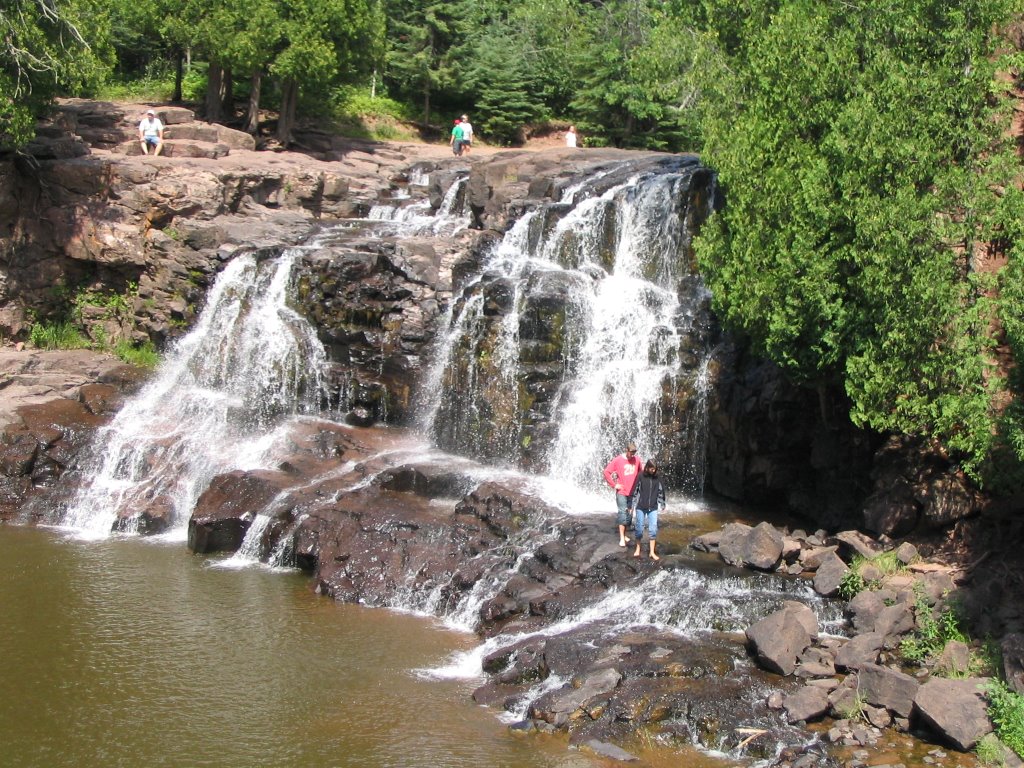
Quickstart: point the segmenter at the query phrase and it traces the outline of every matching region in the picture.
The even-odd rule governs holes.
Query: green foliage
[[[152,369],[158,366],[161,360],[160,355],[151,341],[137,346],[126,340],[121,340],[113,348],[114,354],[125,363],[145,368]]]
[[[838,705],[837,712],[841,718],[852,721],[866,720],[866,710],[867,702],[859,693],[851,699],[845,699]]]
[[[850,568],[843,576],[838,587],[838,593],[841,598],[845,600],[850,600],[865,589],[868,586],[858,570],[854,568]]]
[[[1001,741],[1018,755],[1024,758],[1024,697],[1009,690],[1005,683],[1000,680],[993,680],[985,690],[989,700],[989,715],[996,728],[996,733]]]
[[[876,589],[879,585],[879,581],[868,581],[863,574],[865,566],[870,565],[877,570],[882,578],[904,571],[905,567],[897,557],[894,549],[871,558],[866,558],[860,555],[855,556],[848,570],[840,582],[838,593],[844,599],[849,600],[866,589]]]
[[[992,30],[1010,13],[1011,4],[1002,0],[974,0],[953,6],[936,0],[906,0],[866,6],[856,14],[836,4],[796,2],[753,2],[742,20],[728,14],[708,14],[713,29],[700,36],[694,78],[701,87],[700,109],[705,161],[717,170],[728,204],[703,230],[697,244],[698,258],[722,317],[797,380],[840,382],[852,400],[851,417],[857,425],[939,439],[975,478],[992,448],[998,395],[1004,384],[992,367],[991,323],[998,310],[966,256],[999,231],[1017,240],[1017,230],[1004,229],[1020,208],[1009,177],[1012,148],[1004,136],[1006,100],[994,74],[1000,63]]]
[[[458,2],[438,2],[434,0],[387,0],[387,49],[384,55],[384,74],[389,90],[402,99],[420,105],[420,119],[425,123],[430,123],[438,91],[450,92],[449,100],[453,102],[462,89],[461,79],[466,62],[461,61],[458,55],[460,45],[465,42],[466,4]]]
[[[101,80],[110,63],[109,28],[99,0],[65,0],[59,4],[48,0],[7,0],[0,10],[0,149],[17,149],[33,137],[35,121],[44,113],[55,96],[88,91]]]
[[[83,335],[75,325],[69,322],[37,322],[32,325],[29,334],[29,341],[34,348],[45,350],[63,350],[89,348],[92,343]]]
[[[477,92],[475,113],[483,116],[473,128],[495,143],[507,144],[516,141],[521,128],[542,118],[545,114],[544,104],[538,96],[538,80],[532,67],[521,57],[508,57],[508,51],[517,49],[517,39],[499,31],[485,36],[478,42],[473,61],[467,72],[467,83]]]
[[[961,627],[961,620],[959,616],[958,607],[954,604],[946,605],[937,615],[929,604],[922,585],[918,584],[914,586],[916,592],[915,611],[917,627],[912,636],[905,639],[900,646],[900,652],[905,659],[911,662],[920,664],[938,655],[945,647],[951,641],[969,642],[969,638]]]
[[[89,307],[99,308],[103,310],[103,318],[127,318],[131,313],[134,300],[138,292],[138,287],[136,283],[129,283],[122,294],[111,290],[95,289],[81,289],[73,296],[71,315],[73,320],[78,323],[82,323],[84,311]]]
[[[570,106],[584,132],[596,139],[595,143],[609,143],[627,147],[696,149],[697,128],[689,107],[694,93],[688,75],[693,60],[694,32],[686,22],[653,3],[636,0],[617,0],[596,6],[588,13],[588,36],[581,50],[577,73],[580,85]]]
[[[1003,751],[1003,746],[998,737],[993,733],[988,733],[980,739],[975,747],[975,752],[982,765],[996,768],[1000,768],[1005,765],[1005,761]]]

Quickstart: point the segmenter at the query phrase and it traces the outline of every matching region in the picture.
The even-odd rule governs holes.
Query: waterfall
[[[426,234],[451,236],[468,227],[470,222],[469,214],[464,205],[465,191],[469,176],[464,176],[455,180],[447,190],[436,212],[432,211],[430,202],[426,199],[416,200],[406,205],[397,206],[383,203],[372,206],[367,216],[370,221],[391,224],[404,236]],[[398,199],[404,200],[412,198],[407,196]]]
[[[430,369],[424,398],[429,414],[423,420],[441,447],[558,476],[582,489],[600,483],[598,470],[630,440],[637,442],[642,456],[657,459],[671,485],[698,497],[703,488],[706,423],[706,385],[713,346],[707,308],[711,296],[695,274],[689,253],[690,186],[692,167],[670,172],[638,175],[597,195],[586,182],[565,188],[560,200],[525,214],[490,252],[478,276],[464,286],[454,302],[447,334],[438,342],[439,358]]]
[[[155,379],[130,401],[97,436],[91,465],[83,467],[83,484],[65,512],[62,524],[86,535],[107,536],[113,529],[135,531],[146,514],[165,519],[167,526],[181,536],[198,497],[215,475],[231,469],[269,468],[285,420],[298,414],[319,412],[326,398],[322,376],[325,354],[313,328],[287,305],[292,265],[300,250],[291,249],[278,259],[260,261],[253,254],[238,256],[225,267],[209,293],[207,305],[194,327],[171,351]]]

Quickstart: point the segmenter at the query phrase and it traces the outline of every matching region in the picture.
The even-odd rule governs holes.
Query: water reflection
[[[491,711],[471,705],[472,681],[427,679],[414,670],[440,666],[454,652],[472,648],[474,637],[442,630],[436,623],[406,615],[337,604],[311,596],[306,578],[278,571],[220,569],[174,545],[118,538],[84,546],[39,529],[0,527],[0,654],[5,666],[0,681],[0,764],[12,766],[208,766],[215,768],[258,766],[479,766],[589,768],[601,764],[570,750],[562,739],[522,738],[508,731]]]

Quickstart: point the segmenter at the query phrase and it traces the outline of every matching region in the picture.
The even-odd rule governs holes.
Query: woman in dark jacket
[[[644,523],[646,518],[649,538],[649,557],[654,560],[661,559],[655,552],[659,511],[664,511],[666,504],[665,488],[657,474],[657,468],[654,460],[648,460],[641,475],[635,483],[630,499],[629,506],[635,510],[635,536],[636,546],[633,557],[640,557]]]

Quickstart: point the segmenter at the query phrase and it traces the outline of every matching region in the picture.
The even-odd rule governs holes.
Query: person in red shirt
[[[631,510],[628,502],[643,465],[642,459],[637,454],[636,444],[630,442],[627,446],[624,454],[618,455],[607,464],[603,471],[604,478],[610,487],[614,489],[617,508],[617,521],[619,532],[619,547],[625,547],[629,539],[626,535],[626,527],[630,524]]]

